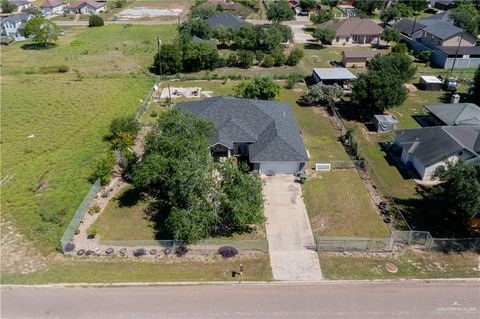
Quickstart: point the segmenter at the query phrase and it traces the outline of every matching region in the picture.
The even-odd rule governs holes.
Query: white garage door
[[[272,163],[260,163],[260,173],[262,174],[266,174],[270,172],[272,172],[276,174],[293,174],[298,172],[299,163],[297,162],[276,162]]]

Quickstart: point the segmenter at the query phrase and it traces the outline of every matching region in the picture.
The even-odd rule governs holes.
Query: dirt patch
[[[27,274],[48,269],[47,259],[37,251],[33,244],[28,242],[22,234],[20,234],[12,222],[4,220],[4,218],[0,218],[0,234],[1,256],[1,271],[3,272]]]

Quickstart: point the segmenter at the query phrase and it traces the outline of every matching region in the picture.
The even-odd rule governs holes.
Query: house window
[[[346,42],[349,42],[350,38],[351,37],[346,37]]]
[[[336,37],[336,42],[339,42],[339,37]]]

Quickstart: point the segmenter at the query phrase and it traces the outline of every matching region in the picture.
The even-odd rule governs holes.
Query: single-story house
[[[438,46],[434,48],[431,57],[431,61],[433,65],[446,69],[453,67],[456,68],[477,68],[480,64],[480,46]],[[462,42],[463,45],[463,39]]]
[[[239,30],[245,23],[245,22],[241,17],[237,16],[234,15],[228,12],[224,12],[222,13],[216,14],[206,19],[207,24],[213,29],[214,29],[221,26],[225,28],[230,28],[235,30]]]
[[[480,108],[478,105],[471,103],[451,103],[449,104],[430,104],[424,105],[424,108],[430,112],[430,116],[432,117],[434,121],[440,125],[454,126],[469,125],[480,127]]]
[[[467,33],[462,29],[451,24],[447,22],[436,22],[435,24],[429,25],[422,29],[422,35],[420,39],[420,42],[425,45],[432,48],[439,46],[471,46],[475,46],[476,39],[474,36]]]
[[[395,146],[401,148],[401,160],[407,167],[412,168],[418,173],[422,180],[430,180],[438,167],[442,166],[446,167],[447,162],[455,162],[461,159],[468,164],[480,165],[480,127],[476,126],[434,126],[421,128],[398,130],[396,131]]]
[[[378,44],[380,40],[380,36],[384,29],[370,19],[363,19],[356,17],[351,17],[346,19],[336,21],[330,20],[321,24],[320,27],[329,27],[335,30],[336,35],[331,44],[335,46],[341,45],[360,44]]]
[[[24,31],[26,26],[27,21],[34,17],[30,14],[24,13],[18,13],[10,15],[6,18],[2,18],[0,23],[1,25],[1,36],[12,37],[17,41],[25,41]]]
[[[42,14],[42,15],[47,16],[54,14],[61,14],[64,12],[65,8],[65,4],[60,2],[59,0],[47,0],[40,6]]]
[[[431,91],[439,91],[441,90],[443,86],[443,82],[438,77],[429,75],[423,75],[425,76],[420,76],[419,85],[420,88],[424,90]]]
[[[96,14],[107,11],[106,3],[101,3],[91,0],[80,0],[67,7],[68,11],[73,13],[84,14]]]
[[[235,156],[246,158],[255,172],[262,174],[272,173],[279,174],[295,174],[304,170],[305,163],[308,159],[307,153],[305,149],[303,139],[295,121],[290,105],[286,102],[282,102],[246,99],[222,96],[195,101],[176,104],[180,110],[190,112],[196,116],[211,120],[215,126],[216,132],[211,141],[211,148],[212,154],[215,158]]]
[[[360,68],[366,67],[367,63],[367,61],[373,58],[380,53],[370,50],[366,50],[364,51],[343,51],[342,54],[342,59],[341,64],[345,67],[362,67]]]
[[[312,72],[312,77],[315,83],[321,83],[329,85],[335,83],[340,85],[344,85],[348,81],[357,79],[357,77],[346,68],[314,68]]]
[[[374,125],[378,133],[379,132],[392,132],[396,127],[399,122],[398,122],[394,116],[389,115],[385,115],[381,114],[383,115],[374,115],[373,120]]]
[[[393,28],[395,28],[400,32],[402,36],[407,37],[413,39],[417,39],[422,37],[422,31],[426,26],[426,25],[420,22],[405,18],[400,20],[393,24]]]

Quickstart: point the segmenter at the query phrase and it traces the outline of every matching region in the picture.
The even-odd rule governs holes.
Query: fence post
[[[410,245],[412,240],[412,233],[413,233],[410,229],[407,241],[407,245]]]

